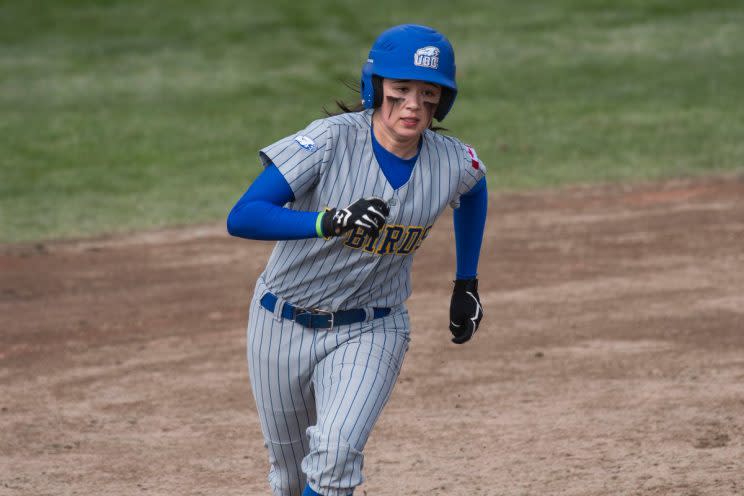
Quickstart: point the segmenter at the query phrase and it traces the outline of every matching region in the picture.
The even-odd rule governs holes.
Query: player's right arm
[[[227,218],[227,230],[231,235],[248,239],[267,240],[287,240],[313,238],[317,237],[316,222],[319,216],[319,212],[298,211],[282,207],[287,203],[295,200],[294,194],[287,181],[275,165],[270,164],[256,179],[233,207]]]
[[[318,119],[299,132],[288,136],[260,150],[259,156],[265,168],[227,216],[227,230],[232,235],[249,239],[270,240],[293,240],[319,237],[324,238],[343,235],[350,230],[359,228],[369,235],[376,237],[389,213],[388,207],[381,198],[361,198],[347,206],[335,205],[320,212],[291,210],[283,205],[311,194],[318,184],[324,169],[331,160],[334,140],[334,132],[327,119]]]
[[[297,211],[282,206],[295,200],[294,194],[289,184],[277,167],[273,164],[269,164],[248,189],[232,209],[227,218],[227,230],[231,235],[248,239],[267,240],[290,240],[323,237],[339,236],[354,228],[361,228],[375,238],[384,224],[389,211],[387,204],[382,199],[376,198],[360,199],[345,208],[334,208],[321,212]]]

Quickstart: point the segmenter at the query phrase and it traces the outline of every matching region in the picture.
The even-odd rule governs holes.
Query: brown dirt
[[[744,179],[729,178],[499,195],[492,200],[479,278],[486,317],[475,341],[461,347],[450,344],[446,328],[454,250],[449,219],[442,219],[416,259],[411,309],[413,338],[400,381],[366,449],[367,482],[358,495],[727,495],[744,494]],[[246,373],[244,328],[251,289],[272,245],[229,238],[220,225],[91,240],[0,246],[0,495],[267,495],[267,461]]]

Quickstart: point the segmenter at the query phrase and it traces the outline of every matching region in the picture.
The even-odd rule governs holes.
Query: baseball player
[[[247,345],[250,379],[270,462],[269,484],[276,496],[349,496],[362,481],[363,448],[397,380],[409,342],[409,317],[404,303],[411,292],[410,272],[414,254],[425,241],[435,221],[447,205],[453,206],[457,264],[448,325],[455,343],[464,343],[473,337],[484,314],[478,297],[477,267],[486,215],[487,197],[484,166],[471,146],[432,130],[433,118],[441,122],[453,106],[457,93],[453,47],[444,35],[426,26],[400,25],[383,32],[374,43],[361,73],[361,104],[340,114],[312,122],[309,126],[262,149],[259,154],[265,168],[230,212],[227,221],[228,233],[239,237],[277,241],[267,265],[257,281],[249,315]]]

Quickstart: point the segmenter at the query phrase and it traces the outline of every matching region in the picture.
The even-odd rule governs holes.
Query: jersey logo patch
[[[479,169],[479,163],[477,155],[473,149],[469,146],[466,147],[471,158],[471,165],[475,170]]]
[[[439,59],[440,49],[434,46],[426,46],[417,50],[414,55],[414,65],[427,68],[437,69],[439,64]]]
[[[295,138],[295,140],[299,145],[301,147],[306,150],[311,151],[311,152],[316,150],[317,146],[313,140],[309,137],[304,135],[300,135]]]

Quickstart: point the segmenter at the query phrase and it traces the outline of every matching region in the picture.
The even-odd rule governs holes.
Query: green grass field
[[[342,81],[358,81],[360,67],[375,36],[390,25],[406,22],[429,24],[448,34],[456,50],[460,95],[444,126],[476,148],[489,169],[490,187],[508,189],[705,174],[744,168],[744,7],[743,1],[635,0],[620,2],[589,0],[532,0],[523,2],[460,0],[455,12],[449,1],[204,1],[6,1],[0,4],[0,242],[83,236],[222,219],[258,172],[257,149],[304,126],[337,98],[354,99]]]

